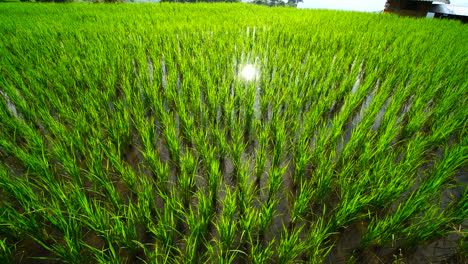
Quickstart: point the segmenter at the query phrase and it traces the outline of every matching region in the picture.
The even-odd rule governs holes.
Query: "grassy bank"
[[[78,4],[20,4],[0,4],[0,263],[403,263],[415,263],[427,257],[430,261],[465,261],[468,207],[467,168],[468,28],[458,22],[403,18],[390,15],[286,8],[271,8],[240,4],[132,4],[108,5]],[[429,254],[442,243],[447,247]]]

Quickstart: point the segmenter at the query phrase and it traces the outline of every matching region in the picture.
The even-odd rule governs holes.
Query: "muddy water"
[[[20,114],[17,110],[15,105],[11,100],[9,96],[4,92],[0,90],[0,95],[5,99],[6,103],[6,105],[8,109],[11,113],[11,114],[17,118],[24,120]]]

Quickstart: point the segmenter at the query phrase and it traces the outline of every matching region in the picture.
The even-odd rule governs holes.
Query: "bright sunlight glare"
[[[248,81],[254,80],[256,78],[257,72],[256,68],[251,64],[248,64],[244,66],[241,71],[240,76],[244,79]]]

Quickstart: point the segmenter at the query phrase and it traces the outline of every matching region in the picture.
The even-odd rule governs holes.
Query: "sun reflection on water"
[[[245,80],[247,81],[251,81],[257,79],[259,74],[258,70],[251,64],[247,64],[243,66],[240,72],[240,77]]]

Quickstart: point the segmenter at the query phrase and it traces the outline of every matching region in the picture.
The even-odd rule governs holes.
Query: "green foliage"
[[[253,0],[252,3],[260,5],[271,6],[269,7],[281,6],[285,6],[296,7],[299,2],[304,2],[301,0],[286,0],[288,1],[280,0]]]
[[[0,5],[0,263],[44,260],[71,263],[324,263],[339,259],[354,263],[371,263],[374,255],[386,263],[405,262],[414,248],[452,237],[452,250],[458,252],[454,258],[464,260],[468,210],[466,175],[468,156],[467,118],[468,79],[468,29],[458,22],[414,19],[377,14],[273,8],[243,4],[224,4],[60,5],[23,3]]]
[[[161,2],[169,2],[186,3],[196,3],[201,2],[199,3],[206,2],[211,3],[228,2],[228,3],[241,2],[241,0],[161,0]]]

